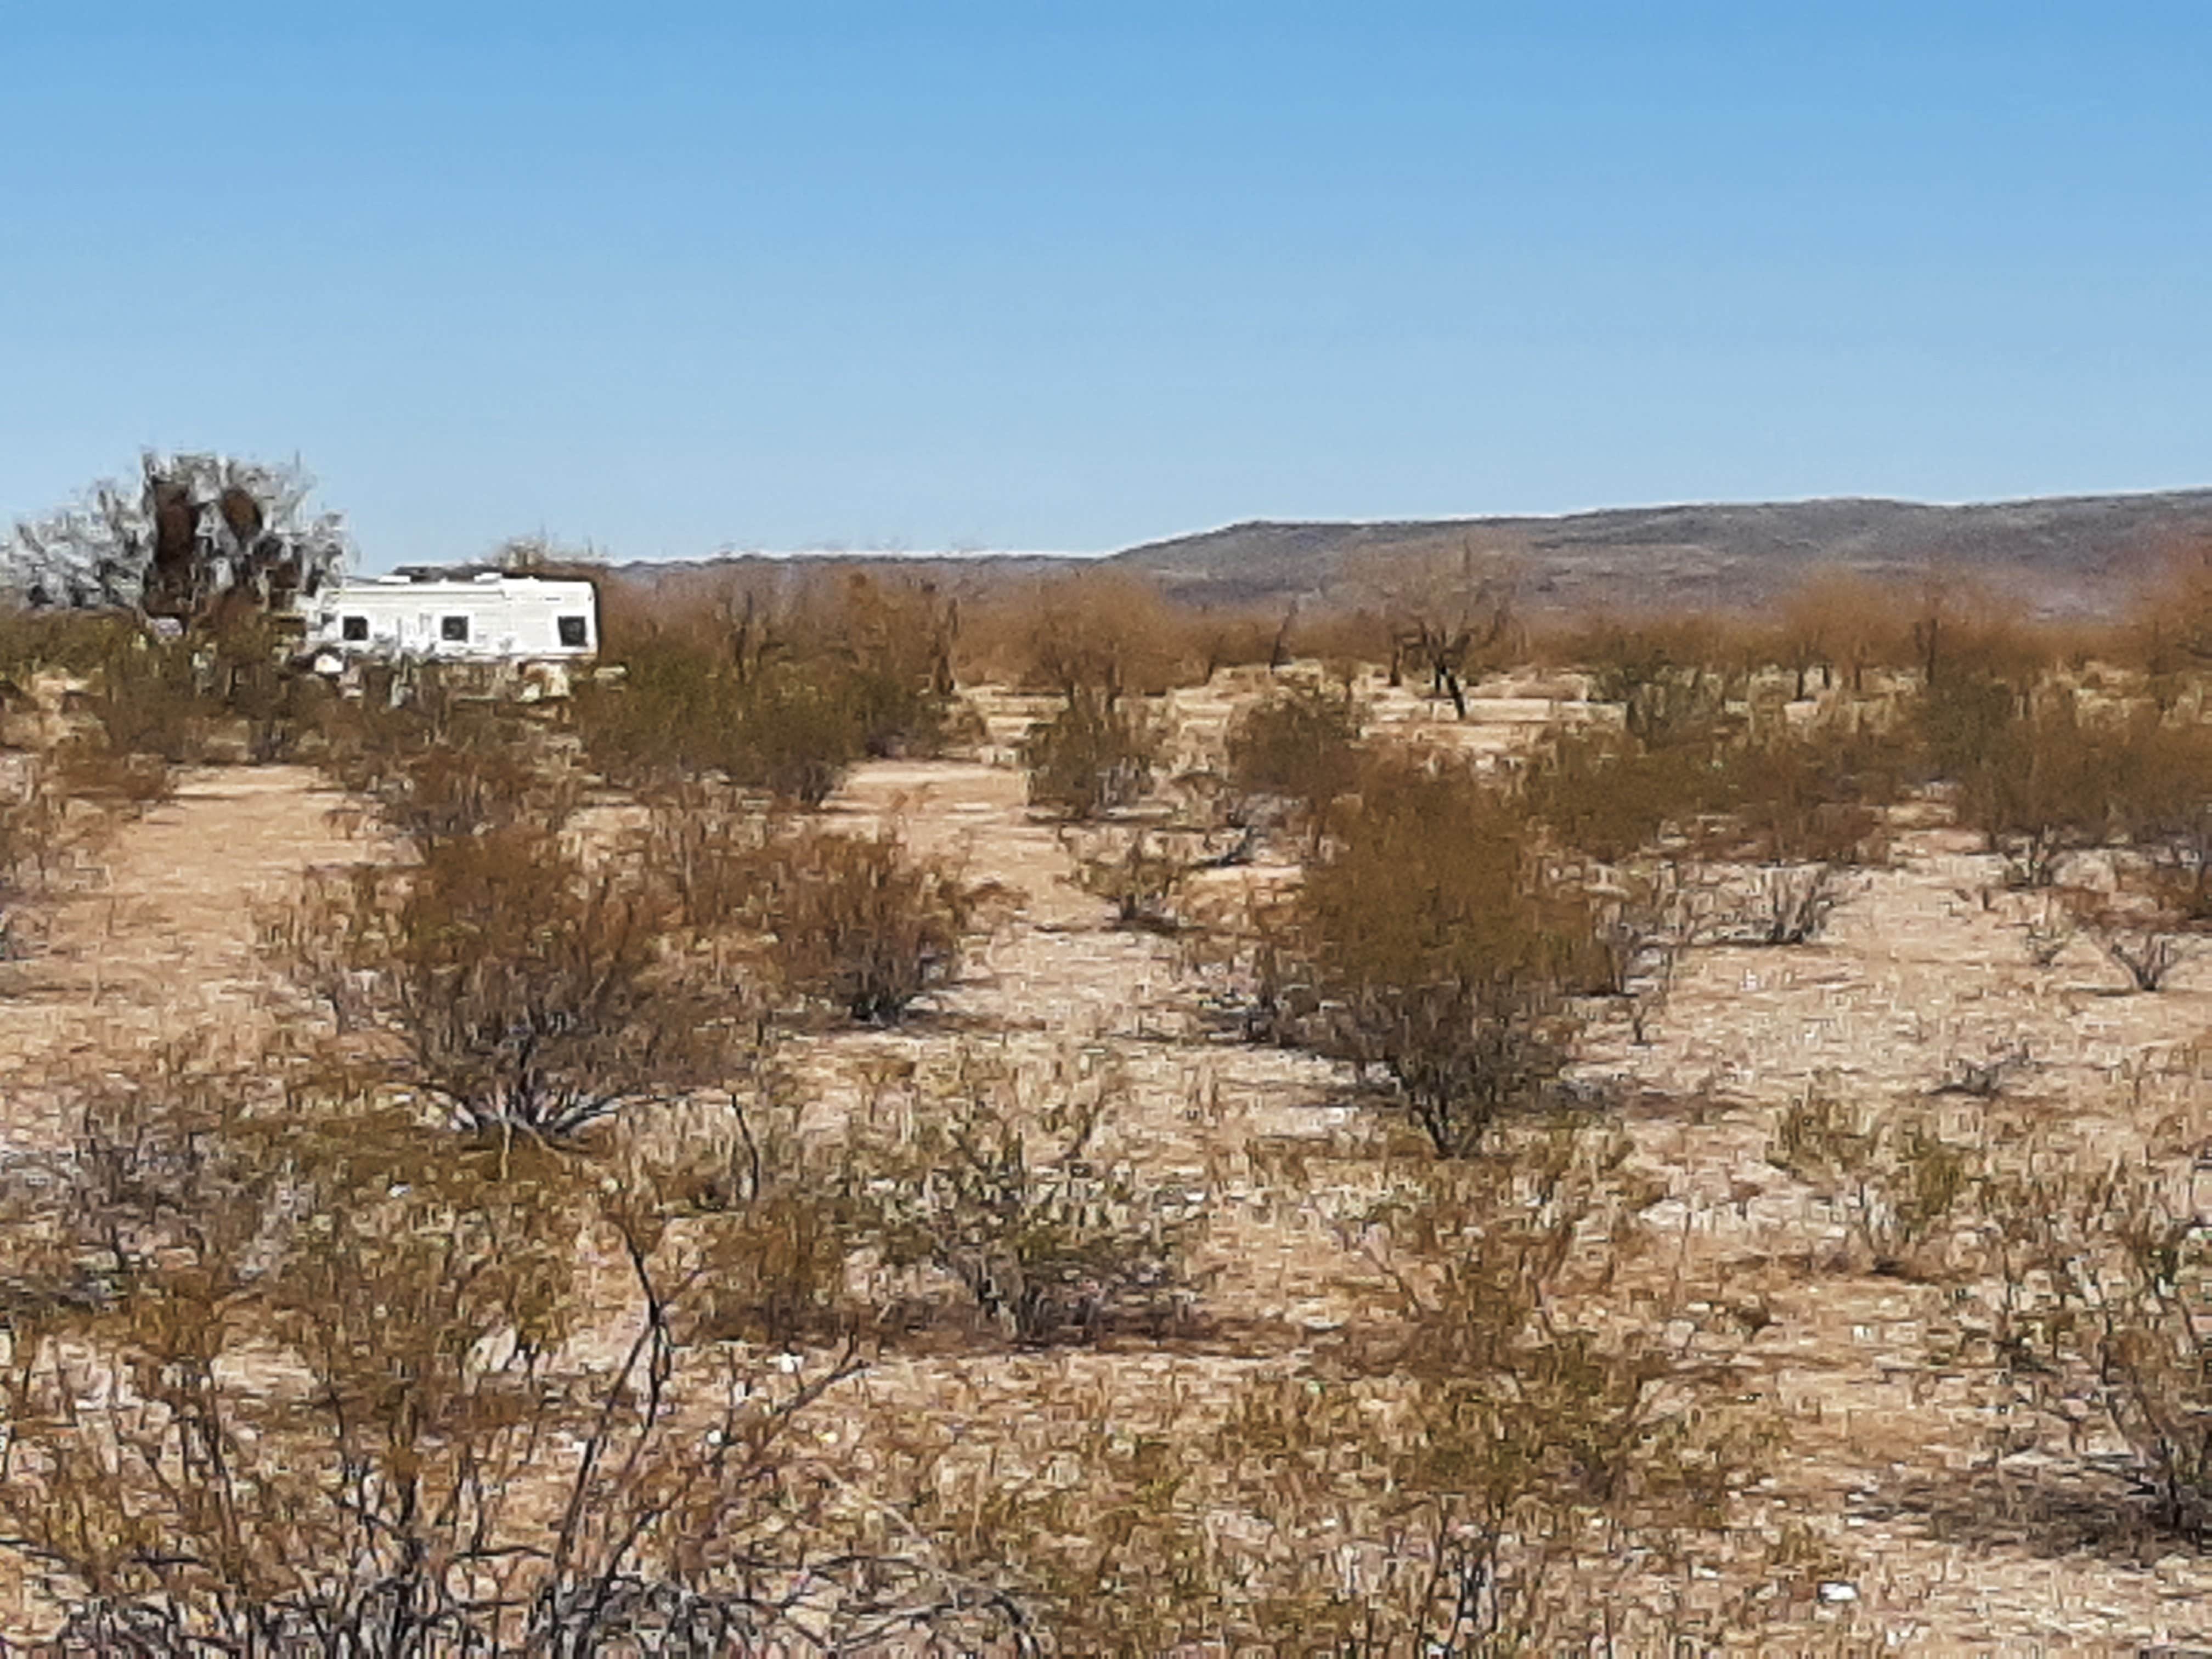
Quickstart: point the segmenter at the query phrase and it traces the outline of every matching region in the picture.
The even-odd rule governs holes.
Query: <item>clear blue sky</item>
[[[0,518],[44,509],[150,446],[302,458],[356,527],[368,565],[475,555],[509,534],[544,532],[633,558],[821,544],[1099,549],[1248,517],[1364,517],[1542,511],[1667,500],[1878,494],[1949,500],[2212,483],[2212,6],[2196,4],[655,4],[0,3]]]

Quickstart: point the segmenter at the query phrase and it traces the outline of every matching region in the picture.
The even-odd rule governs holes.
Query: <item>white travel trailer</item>
[[[595,657],[599,643],[595,589],[589,581],[492,574],[419,580],[397,574],[351,581],[324,589],[312,602],[306,644],[318,658],[408,657],[483,663],[568,662]]]

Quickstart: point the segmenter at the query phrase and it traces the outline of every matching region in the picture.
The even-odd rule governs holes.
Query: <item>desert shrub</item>
[[[172,793],[169,769],[154,757],[113,754],[91,742],[72,741],[48,752],[0,752],[0,960],[17,954],[26,946],[25,921],[37,905],[71,879],[82,880],[92,872],[91,856],[122,823]]]
[[[2073,694],[2059,690],[2023,697],[2002,680],[1957,674],[1923,692],[1916,718],[1929,772],[1958,786],[1960,821],[1984,834],[1990,850],[2004,856],[2010,880],[2021,886],[2048,886],[2069,853],[2107,841],[2115,828],[2116,744],[2087,723]]]
[[[647,819],[636,839],[636,857],[672,900],[673,919],[692,933],[716,937],[757,921],[763,852],[770,838],[785,829],[779,815],[764,811],[742,791],[725,784],[677,781],[651,789],[643,797]]]
[[[1071,700],[1079,693],[1113,707],[1127,696],[1154,695],[1199,679],[1206,672],[1204,650],[1193,637],[1192,617],[1169,605],[1149,584],[1115,572],[1088,571],[1050,580],[978,608],[961,641],[969,663],[967,678],[1001,678],[1025,689],[1054,692]]]
[[[580,781],[540,728],[500,703],[465,695],[456,679],[434,665],[412,665],[404,671],[387,669],[372,674],[362,697],[337,703],[325,717],[320,764],[328,779],[368,805],[388,832],[424,850],[452,839],[520,826],[558,831],[580,803]]]
[[[629,654],[620,683],[586,686],[574,702],[578,729],[590,764],[611,781],[637,787],[710,779],[766,791],[808,807],[819,806],[865,748],[861,714],[838,682],[791,662],[733,664],[709,647],[675,639],[638,647]]]
[[[874,1155],[866,1187],[884,1260],[896,1268],[927,1265],[951,1277],[976,1313],[1007,1340],[1031,1346],[1093,1340],[1116,1328],[1157,1328],[1181,1314],[1187,1283],[1182,1265],[1195,1221],[1140,1185],[1130,1167],[1105,1159],[1097,1145],[1107,1116],[1123,1096],[1117,1078],[1073,1076],[1064,1062],[1042,1078],[971,1050],[960,1055],[955,1074],[940,1084],[925,1081],[909,1138]]]
[[[1752,884],[1730,921],[1722,926],[1713,936],[1732,943],[1774,947],[1802,945],[1819,939],[1833,912],[1850,896],[1843,872],[1833,863],[1809,863],[1760,867],[1753,873]]]
[[[1715,787],[1706,805],[1720,817],[1705,829],[1711,852],[1767,865],[1820,864],[1845,866],[1880,863],[1887,853],[1884,810],[1899,798],[1903,786],[1893,741],[1851,720],[1837,720],[1769,733],[1754,733],[1714,757]]]
[[[2112,964],[2125,972],[2131,991],[2156,992],[2164,988],[2169,977],[2191,954],[2201,927],[2191,914],[2198,890],[2193,878],[2160,867],[2122,863],[2113,890],[2073,887],[2057,891],[2070,932],[2087,933]]]
[[[1538,1105],[1552,1097],[1579,1025],[1570,996],[1602,977],[1588,902],[1553,874],[1530,819],[1515,805],[1460,775],[1433,776],[1411,769],[1370,776],[1332,849],[1310,870],[1297,899],[1292,945],[1309,1014],[1303,1039],[1331,1056],[1383,1071],[1440,1157],[1464,1156],[1478,1149],[1499,1113]]]
[[[1728,653],[1712,627],[1698,617],[1664,617],[1627,621],[1596,619],[1585,629],[1555,643],[1553,649],[1591,675],[1592,695],[1597,701],[1621,706],[1626,734],[1648,749],[1662,750],[1683,744],[1710,743],[1731,727],[1730,682],[1741,677],[1741,665],[1727,661]]]
[[[624,1107],[725,1082],[732,1054],[750,1042],[754,1024],[735,994],[714,987],[671,940],[668,904],[640,875],[618,866],[592,870],[549,833],[520,825],[435,843],[410,868],[363,866],[312,883],[292,925],[280,930],[272,945],[312,993],[347,1002],[356,1022],[387,1039],[383,1052],[395,1079],[440,1104],[459,1127],[564,1139]]]
[[[1028,772],[1030,802],[1073,820],[1094,819],[1134,803],[1148,790],[1160,744],[1159,735],[1142,711],[1087,690],[1078,690],[1057,715],[1033,730],[1022,746],[1022,760]]]
[[[337,1101],[272,1101],[245,1078],[148,1079],[112,1121],[135,1125],[119,1187],[70,1168],[45,1190],[60,1228],[97,1241],[126,1231],[146,1243],[92,1296],[10,1309],[10,1362],[0,1391],[9,1436],[0,1521],[40,1589],[69,1611],[58,1650],[148,1654],[752,1651],[932,1629],[958,1646],[1005,1628],[988,1595],[955,1585],[917,1537],[873,1548],[828,1499],[846,1484],[821,1440],[799,1428],[861,1364],[853,1346],[776,1356],[718,1344],[702,1299],[753,1247],[745,1231],[675,1214],[634,1182],[606,1182],[592,1162],[534,1148],[425,1143],[412,1121]],[[594,1329],[621,1333],[606,1364],[578,1365],[563,1345]]]
[[[2118,836],[2156,871],[2165,901],[2191,924],[2212,921],[2212,726],[2162,720],[2154,714],[2133,720],[2121,732],[2104,734],[2112,750],[2112,808]]]
[[[822,654],[838,666],[844,696],[858,723],[862,749],[872,757],[936,753],[951,733],[949,715],[955,689],[953,652],[958,629],[957,608],[927,582],[893,580],[857,573],[844,575],[823,605],[816,628]]]
[[[1881,1274],[1925,1279],[1947,1270],[1949,1235],[1962,1216],[1978,1177],[1978,1158],[1970,1150],[1946,1142],[1909,1111],[1875,1112],[1854,1108],[1828,1089],[1815,1085],[1783,1110],[1767,1153],[1769,1161],[1808,1184],[1830,1204],[1844,1228],[1851,1261]]]
[[[1723,797],[1726,779],[1717,772],[1712,754],[1685,745],[1656,750],[1613,734],[1569,732],[1551,742],[1534,757],[1522,783],[1528,809],[1562,850],[1608,865],[1623,865],[1671,835],[1679,839]]]
[[[1184,925],[1177,908],[1177,898],[1195,866],[1193,859],[1176,854],[1164,838],[1143,829],[1117,833],[1111,827],[1079,838],[1064,827],[1060,840],[1074,861],[1077,883],[1085,890],[1111,903],[1115,926],[1166,934],[1179,933]]]
[[[593,767],[613,781],[639,786],[712,780],[768,792],[811,808],[825,800],[852,763],[867,755],[934,752],[946,735],[952,680],[953,609],[924,583],[902,586],[855,575],[782,602],[750,591],[695,610],[663,629],[634,623],[610,635],[609,653],[623,667],[619,684],[591,684],[574,702],[578,729]]]
[[[2015,1398],[2078,1443],[2085,1413],[2117,1434],[2126,1449],[2130,1475],[2158,1522],[2201,1540],[2212,1535],[2212,1242],[2188,1191],[2188,1174],[2151,1165],[2118,1165],[2087,1171],[2047,1155],[2024,1159],[2024,1170],[1992,1182],[1984,1207],[2000,1252],[1995,1291],[1983,1297],[1981,1328]]]
[[[82,659],[86,647],[97,645],[97,661],[76,669],[87,688],[81,702],[99,732],[99,744],[112,754],[152,757],[173,766],[239,756],[255,763],[290,760],[320,725],[328,692],[319,680],[293,667],[291,635],[265,614],[246,611],[190,634],[167,635],[118,623],[88,631],[67,656]]]
[[[974,902],[969,887],[951,864],[912,855],[894,830],[866,836],[811,829],[767,842],[755,863],[759,880],[753,899],[760,925],[772,942],[769,959],[786,988],[866,1024],[896,1024],[918,999],[954,981],[959,970],[962,941]]]
[[[1245,795],[1276,797],[1291,802],[1315,839],[1323,834],[1329,807],[1357,786],[1363,758],[1358,746],[1362,714],[1348,688],[1339,696],[1324,686],[1302,687],[1271,698],[1240,713],[1232,723],[1228,738],[1228,770],[1231,787]]]
[[[1907,660],[1911,621],[1905,614],[1908,596],[1899,589],[1842,568],[1815,570],[1790,592],[1778,606],[1776,629],[1777,661],[1793,674],[1796,701],[1807,697],[1809,672],[1819,667],[1829,689],[1845,678],[1854,696],[1865,692],[1867,670]]]
[[[1500,1158],[1429,1166],[1418,1179],[1392,1178],[1382,1200],[1347,1223],[1367,1243],[1356,1261],[1370,1316],[1323,1343],[1312,1360],[1252,1367],[1223,1400],[1079,1398],[1051,1415],[1072,1425],[1036,1474],[1012,1478],[1000,1463],[929,1500],[921,1520],[966,1542],[968,1559],[1033,1603],[1064,1650],[1142,1653],[1294,1650],[1366,1656],[1719,1646],[1723,1633],[1755,1632],[1761,1608],[1670,1606],[1665,1578],[1728,1526],[1729,1500],[1755,1474],[1759,1437],[1720,1401],[1724,1368],[1577,1317],[1616,1250],[1620,1147],[1612,1136],[1543,1134]],[[1809,1595],[1808,1564],[1776,1560],[1760,1593]]]

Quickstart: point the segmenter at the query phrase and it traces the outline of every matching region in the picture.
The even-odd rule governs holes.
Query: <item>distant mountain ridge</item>
[[[1083,566],[1143,575],[1184,605],[1242,609],[1361,599],[1396,562],[1471,553],[1511,561],[1525,610],[1746,607],[1774,599],[1814,570],[1837,568],[1881,579],[1971,578],[2012,592],[2045,614],[2095,616],[2117,611],[2176,549],[2212,543],[2212,488],[1943,506],[1876,498],[1831,498],[1779,502],[1680,504],[1569,514],[1377,521],[1249,522],[1149,543],[1100,558],[1027,554],[915,557],[828,553],[630,564],[624,572],[665,591],[695,591],[735,576],[777,583],[827,568],[897,571],[933,580],[949,591],[972,593]]]
[[[1743,606],[1775,598],[1814,569],[1835,566],[1881,579],[1914,579],[1929,573],[1972,577],[2014,591],[2041,610],[2087,615],[2110,611],[2178,547],[2212,541],[2212,489],[1942,506],[1882,499],[1838,498],[1792,502],[1674,505],[1565,514],[1354,523],[1249,523],[1140,545],[1112,556],[1110,565],[1145,574],[1183,602],[1230,606],[1337,595],[1358,585],[1362,563],[1466,551],[1510,558],[1521,570],[1523,602],[1538,610],[1649,605]]]

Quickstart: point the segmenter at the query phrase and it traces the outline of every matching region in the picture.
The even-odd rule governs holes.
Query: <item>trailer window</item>
[[[441,640],[449,642],[466,642],[470,637],[469,619],[466,615],[447,615],[441,618],[440,629]]]
[[[366,641],[369,636],[368,618],[364,615],[346,615],[341,618],[341,639],[346,641]]]
[[[559,643],[564,647],[579,648],[585,647],[587,641],[587,619],[582,616],[561,616],[556,620]]]

